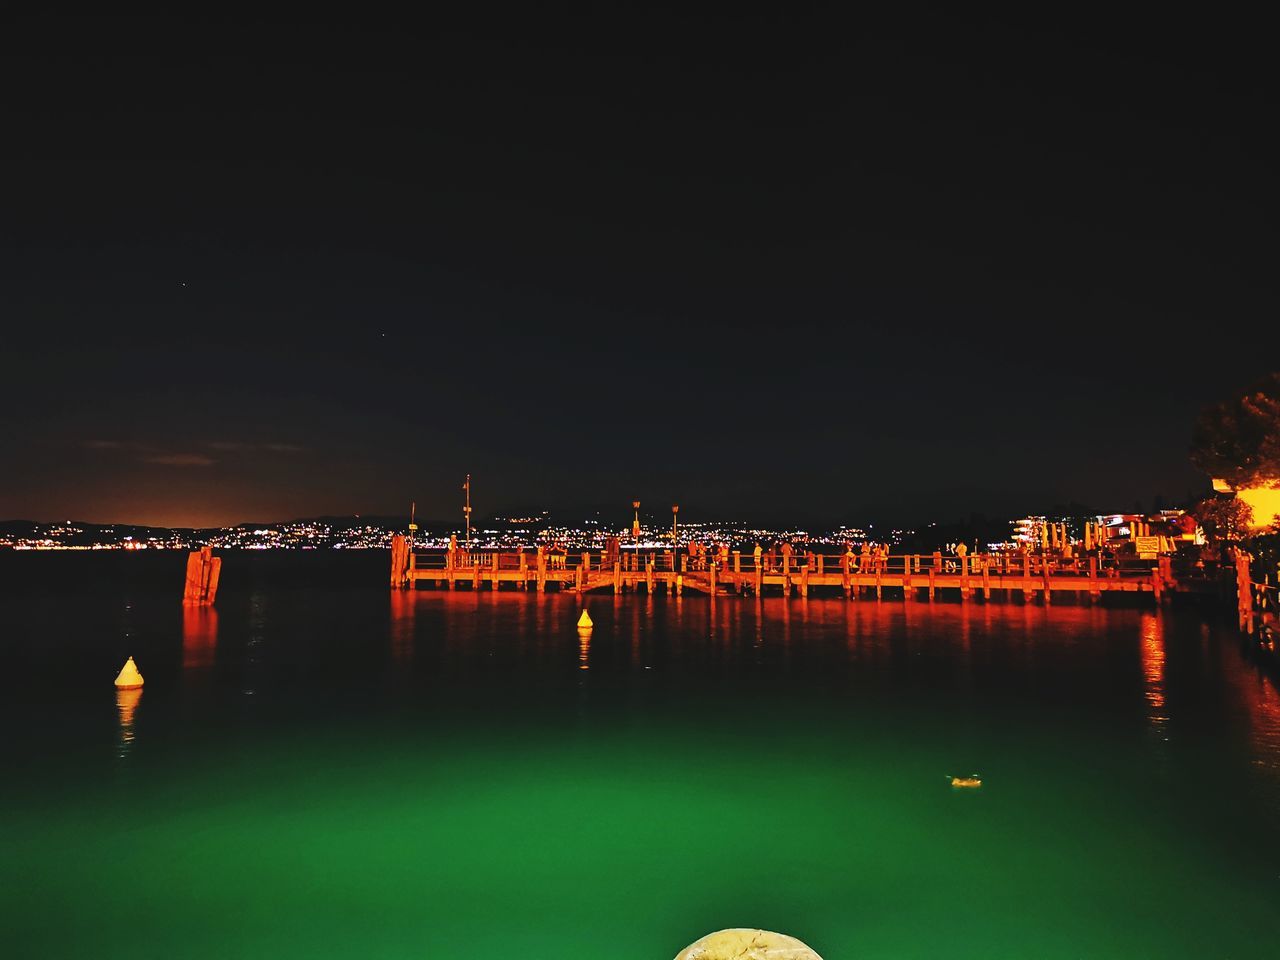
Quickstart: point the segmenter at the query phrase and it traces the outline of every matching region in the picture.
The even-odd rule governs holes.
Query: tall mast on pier
[[[470,503],[470,491],[471,481],[470,474],[467,474],[463,489],[465,493],[465,504],[463,509],[465,524],[465,542],[469,547],[470,541],[471,517],[472,509]]]

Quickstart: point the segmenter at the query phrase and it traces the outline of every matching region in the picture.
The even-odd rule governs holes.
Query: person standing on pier
[[[861,575],[867,573],[871,558],[871,548],[869,542],[863,541],[860,550],[858,571]]]
[[[761,567],[762,555],[762,548],[759,542],[756,542],[754,546],[753,553],[754,569],[758,571]]]

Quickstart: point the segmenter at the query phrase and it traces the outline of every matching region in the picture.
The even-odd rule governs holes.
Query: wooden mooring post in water
[[[191,552],[188,557],[183,598],[183,604],[212,605],[215,600],[220,576],[221,558],[212,556],[212,547],[205,547],[200,550]]]

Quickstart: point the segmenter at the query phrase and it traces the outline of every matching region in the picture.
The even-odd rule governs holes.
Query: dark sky
[[[1182,498],[1205,483],[1186,463],[1189,426],[1199,408],[1277,366],[1273,59],[1262,23],[1222,19],[1170,20],[1073,5],[1019,17],[979,19],[916,3],[892,19],[837,11],[695,18],[650,5],[522,19],[489,5],[472,18],[427,15],[417,20],[5,19],[0,292],[3,323],[0,516],[198,524],[357,513],[456,516],[463,474],[472,472],[478,513],[536,508],[683,504],[682,515],[833,521],[1009,514],[1075,500],[1107,510]]]

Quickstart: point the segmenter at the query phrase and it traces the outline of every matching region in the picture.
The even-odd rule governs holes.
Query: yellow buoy
[[[590,629],[593,627],[593,623],[586,609],[583,610],[577,623],[577,627],[580,629]]]
[[[702,938],[680,952],[675,960],[771,960],[821,960],[818,954],[801,941],[785,935],[765,930],[740,928],[722,930]]]
[[[130,656],[115,680],[116,689],[127,690],[142,688],[144,680],[131,656]]]

